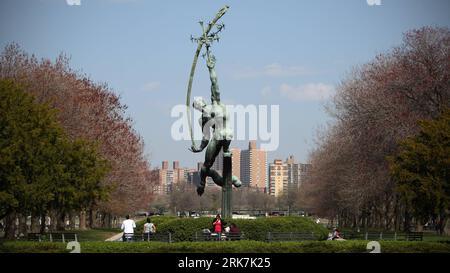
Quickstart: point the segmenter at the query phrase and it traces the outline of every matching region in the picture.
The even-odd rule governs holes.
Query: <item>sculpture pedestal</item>
[[[231,196],[232,194],[232,157],[231,153],[227,153],[229,154],[224,154],[223,159],[223,171],[222,175],[224,183],[223,187],[222,188],[222,205],[221,209],[222,213],[222,218],[231,218],[232,216],[232,208],[231,204],[232,200]]]

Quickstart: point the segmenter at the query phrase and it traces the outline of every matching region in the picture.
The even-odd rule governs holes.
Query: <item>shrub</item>
[[[192,241],[195,233],[197,232],[201,233],[202,229],[208,228],[208,229],[212,227],[212,218],[202,217],[200,218],[182,218],[174,219],[170,221],[166,221],[161,224],[157,230],[157,232],[164,233],[170,232],[172,235],[172,239],[174,242],[187,241]]]
[[[163,224],[164,223],[169,222],[178,218],[174,216],[150,216],[152,224],[153,222],[157,228],[158,232],[159,230],[159,226]],[[136,223],[136,227],[135,232],[138,233],[142,233],[143,229],[143,226],[146,222],[146,218],[137,222]]]
[[[297,242],[275,242],[271,243],[258,241],[235,241],[193,242],[163,243],[161,242],[138,242],[134,243],[112,242],[81,242],[81,252],[84,253],[367,253],[366,246],[368,241],[319,241]],[[381,241],[381,253],[450,253],[450,244],[431,242],[417,242]],[[71,251],[66,249],[66,244],[53,242],[35,242],[9,241],[0,245],[0,252],[23,253],[66,253]]]
[[[246,239],[264,241],[266,238],[268,232],[300,232],[309,233],[313,232],[317,240],[325,239],[328,233],[328,231],[322,226],[315,223],[310,219],[303,217],[271,217],[273,218],[241,219],[224,220],[228,224],[235,223],[244,234]],[[157,230],[161,233],[172,232],[172,240],[176,242],[181,241],[192,241],[196,232],[200,233],[204,228],[208,229],[212,228],[212,218],[204,217],[199,218],[173,218],[161,221]]]
[[[327,238],[328,230],[321,225],[314,223],[311,219],[303,217],[273,217],[271,218],[258,218],[254,220],[235,219],[231,221],[237,224],[241,231],[245,233],[246,238],[253,240],[265,240],[268,232],[293,232],[314,233],[316,239],[321,240]]]

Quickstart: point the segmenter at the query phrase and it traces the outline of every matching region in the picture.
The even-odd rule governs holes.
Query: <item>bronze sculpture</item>
[[[200,22],[203,32],[202,36],[194,39],[191,35],[191,40],[198,43],[197,49],[192,66],[189,82],[186,102],[188,111],[188,117],[190,117],[190,97],[193,78],[198,57],[203,45],[205,45],[206,51],[203,55],[206,59],[206,63],[209,72],[211,84],[211,104],[207,104],[202,98],[198,98],[193,102],[193,106],[196,110],[201,111],[202,115],[199,121],[202,129],[203,135],[201,144],[198,148],[193,139],[191,126],[189,123],[192,144],[189,150],[195,153],[202,152],[206,147],[205,159],[200,173],[201,181],[197,188],[197,193],[201,196],[204,192],[207,177],[211,177],[216,184],[223,188],[222,213],[225,216],[231,216],[231,184],[239,188],[242,184],[236,176],[231,176],[231,153],[229,148],[231,143],[232,133],[228,123],[229,118],[225,105],[221,103],[217,75],[215,70],[216,58],[211,52],[211,44],[215,41],[219,41],[218,33],[224,29],[224,24],[215,24],[225,13],[230,7],[226,6],[219,11],[214,19],[205,27],[202,21]],[[223,149],[224,161],[223,175],[222,176],[215,170],[211,168],[221,149]],[[215,25],[217,31],[210,33],[210,32]]]

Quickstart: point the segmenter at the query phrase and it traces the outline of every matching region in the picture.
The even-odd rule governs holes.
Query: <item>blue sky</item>
[[[210,20],[223,5],[228,4],[230,9],[223,19],[226,27],[221,36],[221,41],[213,47],[217,60],[217,70],[223,100],[227,103],[280,105],[280,144],[278,149],[268,154],[270,160],[287,157],[290,153],[304,163],[313,146],[316,129],[330,121],[322,106],[328,101],[317,94],[329,95],[353,66],[367,62],[375,56],[401,43],[403,33],[407,30],[424,26],[450,26],[450,0],[381,0],[381,5],[369,6],[366,0],[255,1],[215,1],[207,0],[185,1],[107,0],[81,0],[81,6],[68,6],[65,0],[1,0],[0,5],[0,47],[12,42],[18,42],[25,50],[38,56],[54,59],[61,51],[71,56],[71,65],[89,75],[97,82],[107,82],[129,107],[127,114],[134,119],[135,127],[144,138],[147,153],[153,166],[159,165],[161,160],[181,160],[181,165],[189,167],[202,160],[203,154],[194,155],[188,151],[189,141],[173,141],[169,131],[175,119],[170,117],[171,108],[177,104],[184,104],[188,77],[195,47],[188,37],[200,34],[199,19]],[[208,74],[200,58],[192,95],[207,97],[209,90]],[[233,146],[246,147],[246,141],[235,141]]]

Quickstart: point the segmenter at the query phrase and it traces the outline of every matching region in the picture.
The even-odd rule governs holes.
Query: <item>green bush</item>
[[[272,243],[257,241],[234,241],[190,242],[166,243],[158,242],[138,242],[134,243],[114,242],[81,242],[81,252],[84,253],[367,253],[366,246],[368,241],[319,241],[297,242],[272,242]],[[431,242],[410,242],[388,241],[381,241],[381,253],[450,253],[450,244]],[[0,252],[23,253],[66,253],[71,251],[65,249],[66,244],[51,242],[36,242],[8,241],[0,245]]]
[[[272,217],[270,218],[258,218],[254,220],[234,219],[231,221],[237,224],[241,231],[245,233],[246,238],[253,240],[265,240],[268,232],[294,232],[313,233],[317,240],[322,240],[327,238],[328,230],[321,225],[314,223],[311,219],[303,217]]]
[[[178,219],[177,217],[173,216],[150,216],[152,224],[153,222],[157,228],[158,232],[159,230],[159,226],[164,223],[174,220]],[[143,226],[146,222],[146,219],[144,219],[137,222],[136,223],[136,228],[135,232],[138,233],[142,233],[143,231]]]
[[[266,238],[268,232],[300,232],[309,233],[313,232],[315,236],[318,240],[325,239],[328,233],[328,232],[324,227],[313,222],[311,219],[303,217],[270,217],[272,218],[241,219],[223,220],[229,224],[234,222],[244,234],[246,239],[264,241]],[[164,233],[170,232],[172,235],[172,240],[176,242],[183,241],[192,241],[196,232],[201,233],[203,229],[211,229],[213,218],[205,217],[201,217],[199,218],[171,218],[160,222],[160,224],[157,223],[157,232]]]
[[[174,219],[170,221],[165,221],[157,228],[157,232],[161,233],[165,233],[170,232],[172,235],[172,239],[174,242],[187,241],[192,241],[196,232],[201,233],[202,229],[208,228],[208,229],[212,227],[212,218],[203,217],[199,218],[182,218]]]

